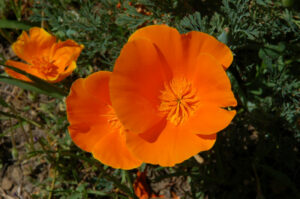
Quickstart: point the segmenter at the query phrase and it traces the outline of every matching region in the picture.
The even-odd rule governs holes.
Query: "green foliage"
[[[23,23],[17,21],[9,20],[0,19],[0,29],[5,28],[14,29],[18,29],[27,30],[31,27],[30,26]]]

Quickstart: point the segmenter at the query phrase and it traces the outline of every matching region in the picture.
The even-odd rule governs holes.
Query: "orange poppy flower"
[[[53,83],[58,82],[69,76],[76,67],[76,61],[82,50],[84,46],[77,44],[74,40],[69,40],[62,42],[56,42],[56,37],[47,32],[42,28],[34,27],[29,30],[29,35],[24,30],[15,43],[13,43],[12,48],[16,55],[27,63],[20,62],[11,60],[7,60],[5,64],[11,66],[15,67],[40,78],[46,81]],[[7,68],[4,70],[11,76],[18,79],[25,81],[31,81],[29,78],[14,71]]]
[[[75,144],[80,148],[88,152],[91,152],[96,159],[105,164],[115,168],[130,169],[137,167],[141,164],[141,161],[134,157],[127,147],[125,140],[125,130],[116,116],[112,107],[109,95],[109,88],[108,86],[111,72],[100,71],[93,74],[84,79],[80,78],[74,82],[71,88],[70,93],[66,100],[68,121],[69,121],[70,125],[68,129],[71,137]]]
[[[236,106],[237,102],[231,90],[231,85],[224,69],[228,68],[233,59],[232,53],[228,47],[211,36],[204,33],[194,31],[181,35],[176,29],[163,25],[152,25],[138,30],[130,37],[128,42],[123,48],[115,64],[110,83],[110,93],[112,104],[120,121],[130,132],[126,133],[127,139],[127,145],[136,156],[144,162],[164,166],[172,166],[183,161],[200,152],[209,149],[214,145],[216,138],[216,133],[228,126],[235,115],[236,110],[228,111],[225,107]]]

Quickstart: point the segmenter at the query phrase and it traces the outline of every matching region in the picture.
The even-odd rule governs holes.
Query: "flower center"
[[[113,106],[108,105],[109,109],[109,110],[105,115],[107,118],[107,120],[109,124],[112,128],[119,129],[120,129],[121,134],[122,133],[124,129],[124,128],[116,114],[113,108],[111,107]]]
[[[166,115],[167,119],[173,123],[173,124],[178,125],[183,123],[195,112],[199,105],[199,99],[196,94],[196,90],[192,88],[192,85],[186,79],[183,78],[179,79],[173,79],[169,82],[164,84],[164,88],[161,92],[159,99],[162,101],[158,109]]]
[[[55,61],[51,61],[51,62],[47,60],[43,57],[44,58],[38,58],[32,61],[32,67],[35,69],[40,73],[44,75],[49,78],[54,77],[58,74],[58,67],[52,63]]]

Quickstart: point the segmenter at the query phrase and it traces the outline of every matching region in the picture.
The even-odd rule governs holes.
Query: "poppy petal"
[[[118,128],[111,125],[111,104],[109,96],[109,83],[111,72],[100,71],[93,74],[84,79],[78,79],[73,84],[69,95],[66,100],[67,108],[67,115],[70,123],[69,132],[72,139],[77,146],[86,151],[93,153],[94,157],[103,163],[116,168],[129,169],[137,167],[142,163],[133,156],[126,146],[125,141],[126,138],[119,132],[124,128]],[[113,143],[114,147],[111,147]]]
[[[211,55],[226,69],[229,67],[233,60],[233,55],[230,49],[224,44],[213,37],[205,33],[195,31],[191,31],[191,32],[182,35],[182,38],[185,51],[183,52],[185,56],[188,61],[187,62],[189,65],[194,63],[195,59],[193,58],[196,58],[198,54],[202,53],[206,53]]]
[[[7,60],[5,63],[5,65],[12,66],[19,69],[24,71],[37,77],[42,78],[41,76],[36,70],[32,69],[30,65],[20,62],[11,60]],[[11,76],[11,77],[25,81],[30,82],[32,81],[27,77],[8,68],[5,68],[5,72]]]
[[[104,123],[96,125],[91,126],[83,121],[80,123],[71,124],[68,128],[69,133],[73,141],[77,146],[83,150],[88,152],[92,152],[92,151],[95,146],[103,137],[111,132],[111,130],[108,125]]]
[[[135,40],[128,42],[123,48],[120,55],[115,64],[110,83],[110,94],[113,106],[116,111],[116,113],[123,125],[128,129],[136,133],[141,133],[152,127],[161,120],[161,116],[156,112],[160,102],[158,98],[160,91],[163,86],[163,82],[171,78],[171,73],[168,68],[156,47],[149,40],[141,39],[135,39]]]
[[[77,65],[75,61],[72,61],[71,63],[64,72],[60,73],[58,78],[53,81],[55,83],[60,81],[64,79],[72,73],[77,67]]]
[[[197,111],[183,124],[187,130],[188,131],[192,133],[197,134],[205,135],[214,134],[222,130],[228,126],[234,117],[236,113],[236,111],[235,110],[231,111],[225,110],[225,109],[214,106],[206,105],[204,105],[199,107]]]
[[[145,163],[155,164],[159,164],[161,166],[172,166],[185,160],[193,156],[202,151],[209,150],[214,144],[216,139],[216,135],[202,136],[198,136],[187,131],[186,127],[181,127],[168,124],[156,141],[152,143],[148,142],[142,138],[137,134],[129,132],[126,134],[127,138],[126,142],[128,147],[131,149],[132,153]]]
[[[108,105],[110,104],[109,97],[108,85],[110,74],[112,73],[108,72],[100,71],[102,72],[97,72],[89,76],[85,79],[80,78],[74,82],[71,88],[70,93],[66,100],[67,108],[67,113],[68,119],[71,125],[76,124],[76,125],[80,124],[84,124],[84,126],[91,126],[96,125],[100,123],[107,123],[107,119],[105,117],[101,117],[101,115],[105,115],[110,109]],[[99,86],[95,89],[96,85]]]
[[[101,162],[114,168],[128,169],[132,169],[137,167],[141,165],[142,162],[139,160],[129,151],[125,141],[126,138],[125,135],[121,135],[119,131],[114,131],[107,134],[100,140],[98,142],[95,146],[92,151],[94,158],[98,159]],[[113,143],[113,148],[112,146]]]
[[[182,45],[181,36],[179,32],[174,28],[172,28],[166,25],[151,25],[146,27],[139,29],[132,34],[129,39],[129,42],[137,39],[142,38],[146,39],[155,44],[161,52],[164,57],[165,57],[167,64],[173,68],[175,71],[177,68],[181,68],[184,64],[183,50]]]
[[[76,61],[80,54],[83,48],[83,45],[80,45],[75,42],[76,41],[71,40],[67,40],[67,41],[56,43],[51,50],[51,60],[55,60],[53,64],[59,67],[58,72],[61,73],[65,72],[65,68],[70,65],[73,61]]]
[[[237,104],[236,100],[231,89],[230,81],[226,73],[223,69],[221,65],[214,59],[214,57],[209,54],[200,54],[197,59],[193,67],[189,67],[189,79],[191,80],[193,85],[197,90],[199,98],[199,102],[202,104],[213,104],[217,106],[217,107],[221,107],[236,106]]]
[[[52,45],[56,42],[56,38],[44,30],[43,28],[34,27],[29,30],[29,36],[24,30],[22,33],[18,38],[16,42],[12,44],[12,48],[16,55],[27,62],[31,64],[32,64],[32,60],[36,58],[41,57],[41,54],[48,56],[49,56],[50,50]]]

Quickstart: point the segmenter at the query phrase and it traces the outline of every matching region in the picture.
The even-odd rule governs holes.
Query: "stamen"
[[[199,105],[199,100],[196,94],[196,90],[192,88],[192,85],[186,79],[182,78],[180,79],[172,79],[171,81],[164,84],[164,88],[161,92],[161,94],[159,97],[161,103],[158,109],[164,114],[166,115],[167,120],[171,121],[173,124],[178,125],[183,124],[197,109]]]
[[[112,128],[119,129],[121,134],[124,130],[124,128],[116,114],[113,108],[111,107],[113,106],[107,105],[109,107],[109,111],[104,115],[102,115],[106,117],[108,122]]]
[[[58,67],[52,63],[54,63],[54,61],[49,61],[43,57],[44,58],[39,58],[32,61],[32,68],[36,69],[38,72],[43,74],[48,78],[55,77],[58,73]]]

